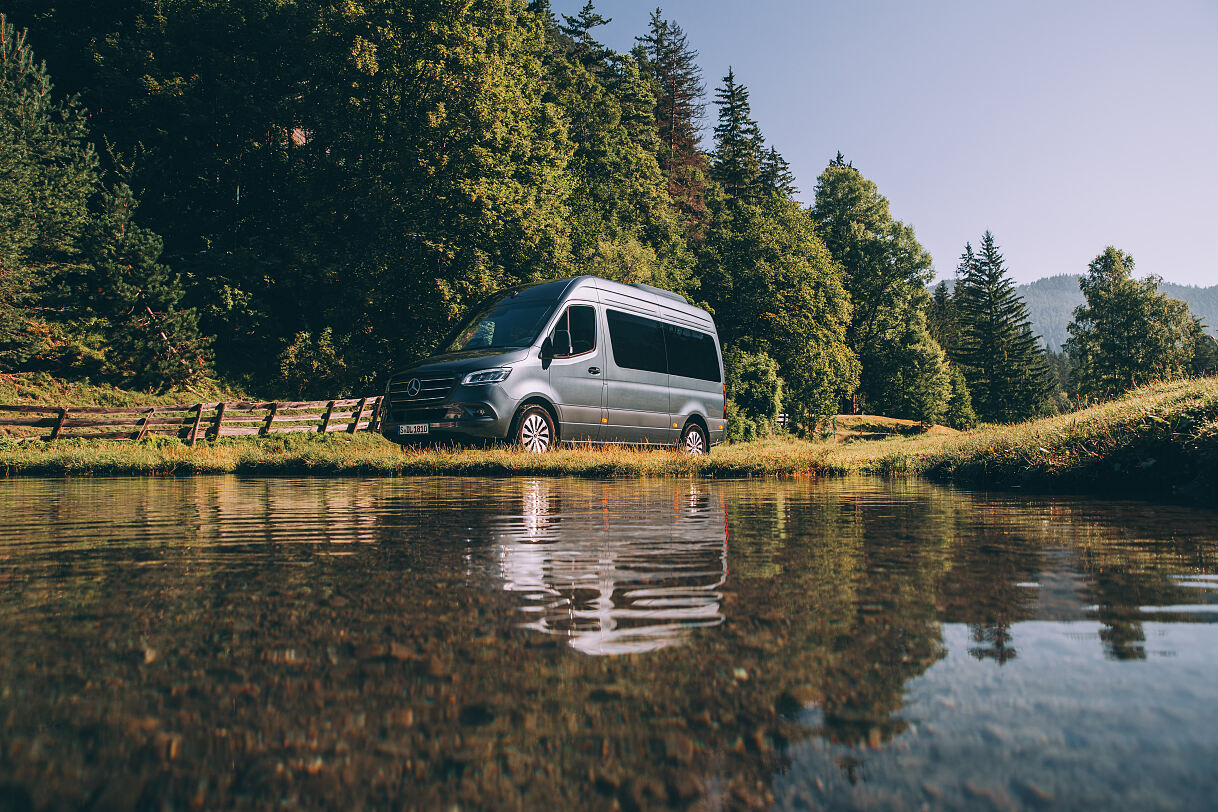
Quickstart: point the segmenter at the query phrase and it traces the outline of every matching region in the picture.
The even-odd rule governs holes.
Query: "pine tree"
[[[178,308],[184,292],[180,279],[159,261],[163,243],[159,236],[133,221],[137,204],[130,188],[123,182],[106,191],[84,241],[87,264],[82,287],[75,296],[78,301],[88,301],[90,310],[107,321],[106,371],[133,388],[162,387],[189,380],[205,369],[207,364],[207,343],[199,334],[196,311]]]
[[[997,422],[1012,422],[1042,413],[1048,408],[1050,389],[1047,362],[1038,339],[1032,332],[1026,306],[1015,290],[992,234],[987,230],[983,236],[979,253],[974,254],[971,244],[967,244],[958,269],[959,278],[954,297],[960,332],[951,356],[961,368],[969,387],[973,406],[982,420]]]
[[[974,427],[977,422],[977,416],[972,405],[971,396],[965,379],[958,366],[952,364],[949,369],[951,390],[946,409],[942,419],[945,424],[955,429],[964,430]]]
[[[574,150],[566,169],[571,181],[571,194],[567,201],[572,263],[577,267],[619,281],[648,283],[683,292],[692,292],[688,275],[693,260],[680,240],[680,225],[670,205],[664,178],[655,159],[654,100],[648,83],[641,81],[633,58],[612,56],[620,75],[606,74],[604,83],[585,67],[573,51],[554,46],[545,57],[547,93],[561,107]],[[558,47],[565,36],[556,25],[546,27]]]
[[[1068,355],[1063,351],[1054,352],[1050,349],[1046,349],[1046,357],[1055,391],[1055,400],[1059,394],[1063,396],[1068,388],[1073,366]]]
[[[718,123],[714,129],[715,147],[711,176],[718,181],[729,196],[741,200],[752,200],[758,195],[763,151],[763,139],[756,121],[752,119],[748,88],[736,82],[733,71],[730,67],[721,87],[716,91],[715,100],[718,107]]]
[[[137,201],[126,183],[103,190],[97,159],[90,143],[84,117],[75,100],[57,101],[44,66],[36,64],[24,39],[0,15],[0,223],[0,277],[0,354],[7,365],[76,363],[78,372],[102,372],[139,387],[163,387],[192,377],[207,365],[194,311],[178,308],[184,291],[177,277],[157,262],[161,249],[161,238],[132,220]],[[102,360],[101,368],[85,368],[85,361]],[[41,346],[30,336],[47,338]]]
[[[947,282],[943,281],[934,287],[927,310],[927,324],[931,335],[951,358],[959,342],[959,333],[960,329],[957,305],[953,292],[949,290]],[[966,248],[968,255],[972,252],[970,244]]]
[[[606,18],[595,11],[592,0],[588,0],[577,16],[563,15],[564,25],[557,26],[559,30],[570,39],[572,46],[572,56],[587,70],[595,76],[599,76],[606,72],[609,61],[614,53],[595,39],[591,32],[596,28],[612,22],[612,18]]]
[[[762,156],[758,185],[762,192],[785,199],[792,199],[798,192],[793,174],[788,163],[775,147],[771,146]]]
[[[74,98],[58,101],[44,64],[36,62],[24,32],[19,34],[5,16],[0,13],[0,369],[28,363],[33,356],[46,348],[50,329],[32,307],[40,291],[52,286],[57,276],[79,261],[78,243],[89,218],[88,203],[97,183],[97,159],[87,137],[85,118]]]
[[[658,8],[651,14],[648,34],[638,38],[640,61],[656,82],[656,123],[661,145],[657,160],[668,181],[669,193],[679,211],[690,220],[694,235],[700,233],[706,218],[705,186],[708,168],[705,157],[698,147],[699,124],[704,108],[702,99],[705,91],[700,68],[697,63],[698,52],[689,46],[686,35],[680,26],[663,18],[663,11]]]
[[[1086,302],[1075,309],[1064,350],[1075,365],[1071,378],[1071,394],[1085,399],[1107,399],[1147,382],[1177,377],[1187,373],[1196,351],[1196,320],[1185,303],[1168,297],[1159,290],[1160,278],[1152,276],[1136,281],[1132,276],[1134,261],[1129,254],[1110,246],[1090,263],[1087,275],[1079,280]]]
[[[1198,319],[1194,319],[1194,325],[1192,333],[1194,347],[1189,372],[1192,376],[1204,377],[1218,375],[1218,339],[1206,332],[1204,324]]]
[[[341,41],[332,35],[337,2],[284,3],[273,0],[166,2],[159,0],[109,0],[97,3],[46,3],[41,0],[12,0],[55,72],[57,83],[81,95],[94,133],[109,144],[122,162],[135,162],[129,182],[141,192],[140,220],[165,240],[164,261],[189,282],[188,298],[199,306],[207,329],[218,334],[217,351],[227,373],[269,379],[278,344],[333,297],[303,289],[332,270],[321,268],[328,250],[325,227],[313,214],[315,208],[343,209],[347,204],[330,176],[315,184],[311,151],[336,147],[330,127],[320,119],[329,90],[343,73],[333,62]],[[334,114],[361,121],[360,91],[353,83],[345,88]],[[106,169],[117,169],[106,151],[101,160]]]
[[[660,143],[656,120],[656,100],[652,82],[642,74],[638,61],[633,56],[622,55],[614,58],[616,73],[610,84],[610,89],[620,108],[622,125],[633,142],[658,161]]]

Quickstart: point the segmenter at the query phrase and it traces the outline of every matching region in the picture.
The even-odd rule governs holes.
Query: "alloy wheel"
[[[546,421],[541,415],[534,413],[526,416],[521,426],[520,433],[520,441],[526,450],[534,452],[543,452],[549,448],[551,440],[550,428]]]
[[[706,450],[705,443],[705,439],[701,431],[697,427],[692,427],[686,431],[683,448],[686,453],[692,456],[698,456],[704,454]]]

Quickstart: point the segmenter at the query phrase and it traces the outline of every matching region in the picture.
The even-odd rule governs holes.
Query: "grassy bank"
[[[1166,496],[1218,506],[1218,377],[1145,386],[1118,400],[1075,413],[1011,426],[980,429],[934,447],[904,449],[882,456],[871,469],[876,473],[913,473],[970,484],[1056,488],[1152,497]]]
[[[675,476],[738,477],[780,475],[920,475],[978,485],[1045,487],[1176,496],[1214,504],[1218,490],[1218,378],[1147,386],[1122,399],[1075,413],[1011,426],[986,427],[967,433],[930,433],[874,439],[874,431],[835,441],[810,442],[781,438],[716,448],[710,457],[690,458],[674,452],[613,447],[595,450],[561,449],[538,456],[507,448],[403,450],[375,435],[290,435],[253,439],[229,439],[188,448],[174,440],[153,438],[137,443],[74,441],[56,443],[0,441],[0,473],[7,475],[178,475],[202,473],[408,475],[424,474],[585,476],[590,477]]]
[[[126,390],[107,384],[97,384],[86,381],[65,381],[45,373],[0,373],[0,404],[53,405],[116,407],[161,405],[245,399],[241,392],[209,381],[203,381],[187,387],[180,387],[161,393]]]

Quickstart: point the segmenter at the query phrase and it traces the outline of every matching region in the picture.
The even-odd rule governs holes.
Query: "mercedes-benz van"
[[[545,451],[560,442],[674,445],[691,454],[703,454],[723,439],[726,422],[722,353],[712,316],[677,294],[641,284],[628,285],[588,276],[509,289],[486,300],[452,331],[433,355],[391,376],[382,405],[381,432],[398,443],[495,439],[512,441],[531,451]]]

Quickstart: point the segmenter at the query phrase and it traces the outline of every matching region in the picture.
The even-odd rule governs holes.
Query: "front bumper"
[[[437,441],[452,441],[459,442],[463,439],[503,439],[507,437],[516,405],[497,384],[476,386],[457,386],[442,402],[419,405],[387,395],[381,425],[381,432],[386,438],[399,443],[425,443]],[[417,426],[422,424],[428,425],[428,434],[400,434],[400,426]]]
[[[395,442],[403,444],[425,444],[437,442],[456,442],[473,439],[485,440],[490,439],[503,439],[506,435],[506,430],[500,432],[493,426],[497,421],[487,420],[477,421],[469,420],[459,421],[427,421],[428,434],[399,434],[399,426],[420,424],[400,424],[393,421],[383,422],[381,431],[384,437]]]

